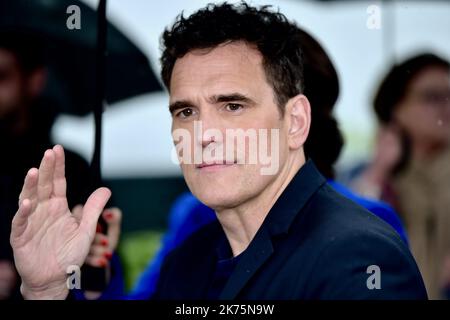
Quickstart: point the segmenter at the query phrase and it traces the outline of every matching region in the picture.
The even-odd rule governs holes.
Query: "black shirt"
[[[229,244],[226,238],[223,238],[220,242],[217,251],[217,261],[215,270],[212,278],[211,285],[208,291],[208,299],[213,300],[217,300],[225,286],[229,278],[233,272],[239,260],[243,253],[235,257],[234,258]]]

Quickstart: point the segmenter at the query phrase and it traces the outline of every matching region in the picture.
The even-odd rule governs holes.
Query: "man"
[[[337,194],[326,182],[310,160],[306,160],[304,149],[311,123],[311,105],[303,94],[302,59],[297,27],[280,14],[271,12],[267,7],[256,9],[245,4],[235,5],[210,5],[187,18],[181,17],[163,36],[162,77],[170,93],[170,110],[173,116],[172,129],[185,179],[192,193],[202,202],[215,210],[219,222],[207,225],[188,239],[165,259],[154,299],[426,299],[427,295],[418,269],[408,249],[395,232],[379,219],[354,203]],[[13,222],[11,237],[17,267],[22,279],[21,291],[25,298],[65,298],[68,293],[65,270],[69,265],[81,265],[86,257],[95,232],[96,222],[110,195],[109,189],[100,188],[91,195],[80,214],[71,216],[65,199],[64,152],[59,145],[45,153],[39,169],[31,169],[27,174],[19,200],[21,204]],[[258,162],[249,161],[254,155],[249,143],[228,153],[230,147],[226,141],[238,128],[243,132],[257,132]],[[269,139],[261,134],[268,131],[272,134]],[[246,136],[244,141],[252,143],[252,136]]]
[[[305,147],[305,153],[313,160],[319,171],[333,188],[341,194],[357,203],[382,219],[395,229],[404,242],[408,244],[407,236],[400,219],[394,210],[386,204],[359,196],[334,180],[334,165],[338,158],[343,145],[343,139],[336,120],[332,112],[339,95],[339,79],[335,68],[330,58],[325,50],[316,39],[303,30],[299,29],[303,59],[305,89],[304,93],[313,106],[311,115],[314,120],[311,127]],[[137,280],[131,292],[124,293],[122,269],[118,258],[111,260],[112,277],[107,287],[100,295],[95,297],[102,300],[119,299],[148,299],[154,294],[158,280],[162,263],[167,255],[203,226],[217,220],[215,212],[203,204],[188,191],[179,196],[175,201],[168,214],[168,226],[163,238],[159,249]],[[104,259],[100,241],[103,235],[97,233],[96,239],[91,247],[90,254],[86,260],[87,265],[98,266]],[[111,225],[107,232],[108,243],[118,243],[120,233],[116,223]],[[77,299],[86,299],[82,290],[73,292]]]

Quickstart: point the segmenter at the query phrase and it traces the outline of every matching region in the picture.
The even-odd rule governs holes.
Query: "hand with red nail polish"
[[[85,264],[95,267],[109,267],[109,261],[113,258],[113,253],[117,247],[120,235],[120,231],[122,214],[120,209],[116,208],[110,208],[103,211],[102,215],[106,222],[107,228],[106,235],[100,232],[97,232],[91,245],[90,251],[86,259]]]

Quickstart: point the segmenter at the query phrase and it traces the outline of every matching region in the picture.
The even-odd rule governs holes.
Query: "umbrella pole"
[[[97,11],[97,39],[96,62],[96,92],[94,110],[95,132],[95,142],[94,151],[91,163],[91,184],[92,191],[103,185],[101,171],[101,154],[102,132],[102,115],[104,107],[105,95],[106,67],[107,41],[106,0],[100,0]],[[85,265],[82,270],[81,282],[83,290],[98,291],[102,291],[107,287],[106,270],[107,269]],[[100,216],[99,223],[103,231],[106,235],[107,227],[106,222]]]
[[[106,44],[107,40],[107,31],[106,8],[106,0],[100,0],[99,3],[97,13],[98,14],[97,21],[97,41],[96,64],[96,93],[94,109],[95,129],[95,144],[93,156],[91,164],[92,171],[93,187],[97,188],[102,185],[101,170],[101,160],[102,126],[102,115],[104,107],[105,95],[106,67],[106,62],[107,48]]]

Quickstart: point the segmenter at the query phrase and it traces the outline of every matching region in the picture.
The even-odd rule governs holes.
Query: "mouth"
[[[196,165],[196,169],[201,169],[199,170],[207,171],[216,170],[233,166],[237,163],[235,162],[229,163],[221,161],[215,161],[217,162],[209,163],[203,163]]]

